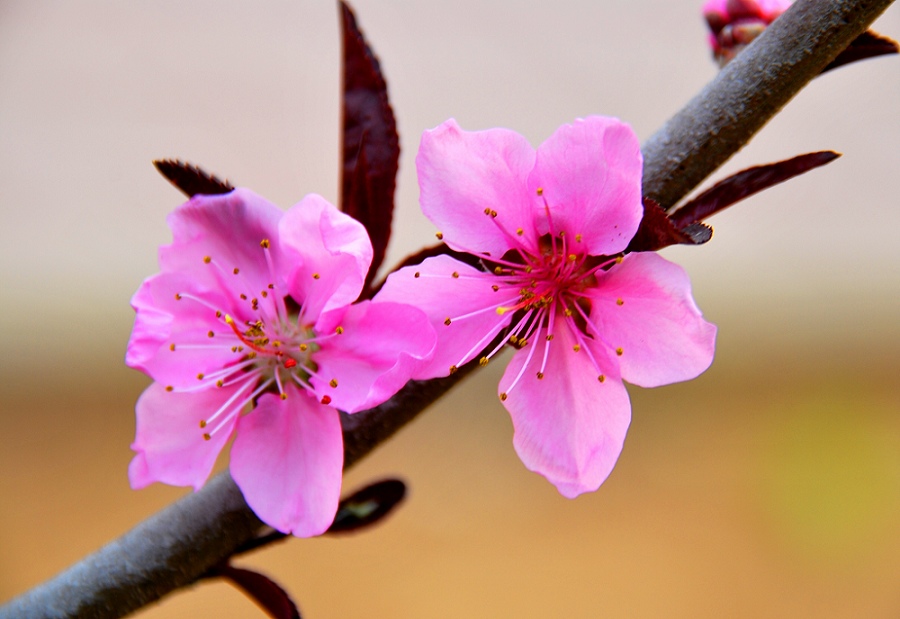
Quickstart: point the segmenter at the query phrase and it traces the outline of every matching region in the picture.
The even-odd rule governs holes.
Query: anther
[[[459,277],[459,273],[455,271],[450,275],[455,279],[458,279]]]
[[[338,386],[338,382],[336,378],[335,380],[334,378],[329,381],[329,385],[333,388],[335,388]]]
[[[583,238],[581,234],[576,234],[575,238],[576,242],[581,242]]]
[[[616,264],[621,264],[623,261],[623,257],[621,256],[617,256],[615,259]]]
[[[179,301],[183,298],[182,297],[180,293],[175,293],[174,298]]]
[[[320,402],[326,405],[330,404],[332,400],[330,396],[326,395],[325,395],[321,398]]]
[[[484,356],[479,359],[479,365],[483,367],[487,365],[488,365],[489,359],[488,357]]]
[[[168,392],[172,392],[174,389],[174,387],[170,385],[168,386],[166,386],[165,389]]]
[[[285,359],[283,364],[285,368],[289,369],[294,367],[297,365],[297,361],[290,357],[286,359]]]
[[[624,351],[623,352],[623,348],[619,347],[615,350],[617,356],[622,356]]]
[[[212,330],[208,331],[207,335],[209,338],[213,338],[215,334]]]
[[[196,378],[199,380],[203,380],[203,379],[205,375],[202,373],[198,373]]]
[[[414,273],[414,278],[419,278],[420,276],[420,271],[419,273],[418,271]]]
[[[216,385],[220,388],[224,386],[224,381],[220,379],[221,380],[217,380]]]
[[[542,196],[543,194],[543,189],[542,187],[538,187],[536,190],[536,192],[538,196]]]
[[[496,218],[498,215],[497,211],[495,210],[491,210],[490,213],[489,213],[492,218]]]
[[[248,297],[244,294],[242,293],[239,295],[242,300],[247,300]]]
[[[313,273],[312,277],[317,280],[320,279],[320,274],[318,273]]]
[[[598,378],[598,381],[601,383],[605,382],[606,379],[604,375],[601,374]]]
[[[542,372],[537,372],[536,376],[538,380],[542,380],[544,377],[544,373]]]
[[[261,291],[261,295],[263,298],[267,298],[268,294],[269,293],[265,290],[263,290]]]
[[[210,264],[211,260],[211,258],[210,256],[206,256],[203,258],[203,262],[206,264]]]
[[[176,350],[176,346],[175,343],[171,343],[169,347],[169,350],[174,352]]]
[[[222,312],[217,310],[215,314],[217,319],[222,317]]]
[[[505,392],[501,393],[500,393],[499,397],[501,401],[506,401],[507,397],[508,399],[508,394]]]
[[[443,235],[441,232],[437,232],[436,235],[435,235],[438,240],[442,240],[443,239]]]
[[[308,345],[304,343],[301,343],[299,346],[299,350],[302,352],[304,352],[308,350]]]
[[[551,341],[554,337],[554,335],[552,334],[548,334],[546,337],[546,341]]]
[[[261,240],[260,245],[262,248],[267,249],[270,247],[270,243],[269,239],[265,239]]]
[[[524,230],[522,228],[518,228],[516,231],[516,234],[520,236],[521,236],[524,234]]]
[[[449,369],[449,373],[453,375],[456,371],[457,373],[458,368],[456,365],[451,365]]]
[[[494,269],[494,274],[497,275],[501,275],[503,272],[502,268],[500,266],[496,266]]]
[[[275,287],[275,285],[271,283],[267,285],[267,288],[272,289],[276,288]]]
[[[497,285],[492,285],[492,290],[495,292],[499,291],[499,286]]]
[[[624,304],[624,300],[621,298],[617,298],[616,303],[618,306],[622,306]]]
[[[203,434],[203,438],[206,442],[207,441],[211,440],[211,435],[207,433],[205,433]]]
[[[484,209],[484,214],[490,216],[491,214],[491,209],[488,207]]]
[[[451,325],[451,321],[452,322],[450,317],[447,317],[444,322],[444,324],[448,326]]]
[[[283,392],[280,395],[281,400],[283,401],[287,399],[288,397],[287,393]]]
[[[344,329],[342,326],[338,326],[335,330],[336,333],[338,334],[342,334],[344,333]]]
[[[235,267],[233,270],[233,274],[235,275],[239,274],[240,271],[239,268]]]
[[[572,262],[576,261],[577,260],[577,256],[574,254],[569,254],[568,256],[568,260]]]
[[[200,420],[199,425],[200,428],[203,429],[207,427],[207,422],[204,420]]]
[[[579,344],[575,344],[573,347],[573,351],[575,352],[579,352],[581,350],[581,346]]]

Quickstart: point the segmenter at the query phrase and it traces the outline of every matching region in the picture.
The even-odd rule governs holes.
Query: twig
[[[644,192],[666,207],[672,206],[738,150],[807,83],[889,6],[893,0],[799,0],[644,145]],[[182,499],[84,560],[0,609],[0,619],[81,617],[102,618],[120,617],[194,581],[209,568],[230,556],[237,546],[257,536],[262,526],[246,505],[230,476],[226,472],[208,483],[201,491]],[[375,409],[344,418],[345,462],[349,467],[370,452],[471,372],[473,363],[448,378],[408,384],[397,396]]]

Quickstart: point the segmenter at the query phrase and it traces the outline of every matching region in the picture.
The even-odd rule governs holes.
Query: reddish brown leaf
[[[204,171],[200,168],[191,164],[175,159],[163,159],[153,161],[155,168],[173,185],[189,197],[199,194],[211,195],[228,193],[235,188],[226,180],[222,180]]]
[[[889,38],[869,30],[859,36],[827,66],[823,69],[823,73],[832,69],[857,61],[888,54],[895,54],[900,52],[898,43]]]
[[[249,570],[234,567],[226,563],[211,569],[208,576],[218,576],[230,581],[236,586],[241,589],[274,619],[300,619],[301,615],[297,607],[285,590],[266,576]]]
[[[703,244],[711,238],[711,229],[704,225],[689,226],[690,230],[680,230],[672,221],[664,210],[652,199],[643,197],[644,214],[638,229],[624,253],[647,251],[655,251],[674,244]]]
[[[343,29],[343,129],[342,146],[343,152],[341,209],[362,223],[369,233],[373,246],[373,260],[366,284],[367,288],[383,260],[390,235],[396,177],[400,151],[395,119],[388,98],[386,84],[380,69],[379,63],[358,27],[353,13],[346,3],[340,1]]]
[[[406,486],[402,481],[395,479],[389,479],[374,483],[355,492],[350,496],[342,499],[333,523],[327,532],[331,534],[355,531],[368,527],[378,522],[393,510],[405,498]]]
[[[689,225],[703,220],[737,202],[758,192],[832,161],[841,155],[832,151],[822,151],[801,155],[787,160],[745,169],[719,182],[668,216],[678,230],[685,230]]]

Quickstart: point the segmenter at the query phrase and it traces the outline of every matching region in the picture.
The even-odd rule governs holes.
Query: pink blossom
[[[430,316],[439,336],[434,359],[416,375],[419,379],[445,375],[478,356],[484,366],[507,344],[516,350],[499,384],[499,397],[513,418],[515,448],[527,467],[547,477],[567,498],[597,489],[610,473],[620,453],[630,420],[630,404],[622,379],[648,387],[694,378],[711,364],[716,328],[702,317],[691,296],[689,280],[683,269],[653,253],[622,254],[642,219],[641,186],[642,160],[637,139],[629,127],[614,118],[590,117],[560,128],[535,151],[521,135],[504,128],[466,133],[452,119],[424,134],[417,160],[422,210],[442,231],[439,235],[451,249],[470,254],[469,265],[444,254],[392,274],[375,301],[414,302]]]
[[[339,500],[343,460],[342,435],[338,409],[352,413],[375,406],[396,393],[434,348],[434,333],[422,311],[399,304],[352,303],[359,296],[372,258],[372,247],[364,227],[317,195],[309,195],[286,213],[244,188],[225,195],[195,197],[168,216],[174,243],[159,249],[160,273],[145,280],[131,301],[137,315],[125,362],[155,379],[137,402],[137,428],[129,477],[134,489],[156,481],[199,489],[208,477],[221,449],[233,434],[230,472],[256,515],[276,529],[300,536],[318,535],[330,526]]]
[[[790,6],[792,0],[708,0],[703,6],[703,14],[710,28],[709,42],[716,60],[722,65],[726,64]]]

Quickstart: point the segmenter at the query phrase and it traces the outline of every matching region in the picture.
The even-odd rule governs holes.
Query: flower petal
[[[523,136],[506,128],[474,132],[463,131],[452,118],[424,134],[416,160],[420,190],[420,202],[424,214],[442,231],[444,240],[451,248],[477,254],[488,252],[498,258],[522,241],[537,246],[532,223],[535,210],[540,204],[536,196],[528,193],[525,181],[535,162],[534,150]],[[517,240],[515,233],[518,228],[523,228],[523,240]],[[496,211],[495,218],[485,214],[485,209]]]
[[[232,351],[231,346],[234,342],[231,329],[224,323],[224,314],[237,311],[232,301],[217,290],[200,290],[190,276],[180,273],[160,273],[145,280],[132,299],[132,305],[136,311],[135,323],[126,353],[126,363],[131,367],[142,371],[163,384],[182,388],[197,386],[197,376],[210,374],[238,361],[241,355]],[[214,308],[221,308],[222,316],[217,317]],[[190,292],[190,296],[177,297]]]
[[[280,236],[286,259],[290,263],[289,289],[294,299],[303,305],[305,315],[315,318],[322,312],[347,305],[356,300],[361,291],[372,260],[372,246],[364,226],[339,210],[318,194],[309,194],[287,212],[280,224]]]
[[[625,249],[637,229],[643,214],[641,197],[642,159],[638,139],[629,126],[614,118],[592,116],[561,127],[538,148],[534,170],[528,179],[529,191],[540,190],[549,207],[554,233],[564,231],[571,237],[581,234],[586,252],[591,255],[613,255]],[[541,233],[550,232],[550,226],[545,216],[537,218]]]
[[[339,415],[335,409],[322,405],[293,385],[285,385],[287,396],[286,401],[273,394],[262,395],[253,411],[240,419],[237,436],[231,449],[231,473],[248,504],[261,520],[282,532],[304,537],[317,535],[327,530],[334,518],[339,501],[343,461],[343,446]]]
[[[591,318],[601,337],[612,349],[621,348],[623,352],[619,358],[622,376],[627,381],[647,388],[694,378],[708,368],[714,356],[716,326],[704,320],[692,297],[689,278],[682,268],[654,253],[627,254],[621,264],[598,276],[598,286],[588,291],[593,299]]]
[[[282,290],[284,285],[278,273],[281,260],[278,241],[278,224],[284,213],[280,209],[249,190],[240,188],[227,194],[217,195],[198,195],[171,213],[167,220],[173,234],[173,244],[160,248],[159,261],[162,272],[175,272],[189,276],[194,282],[194,288],[201,290],[221,290],[229,298],[238,299],[241,294],[245,295],[248,312],[251,299],[261,297],[261,293],[270,283]],[[269,241],[269,252],[275,272],[270,267],[266,258],[266,252],[260,244],[265,240]],[[270,299],[259,298],[259,303],[270,312],[275,313]]]
[[[240,387],[228,387],[189,393],[167,392],[162,384],[154,383],[143,392],[136,405],[137,428],[135,442],[130,446],[136,453],[129,467],[129,480],[133,488],[140,489],[154,482],[180,486],[192,486],[196,491],[201,488],[210,474],[219,453],[231,435],[237,415],[225,418],[225,424],[206,441],[203,437],[204,431],[200,426],[201,420],[207,419],[233,396]]]
[[[452,365],[460,366],[474,358],[493,338],[500,329],[508,325],[513,314],[497,315],[496,306],[510,302],[518,302],[519,292],[500,287],[501,280],[492,274],[483,272],[447,256],[443,255],[427,259],[417,266],[403,268],[389,275],[385,284],[374,300],[380,302],[411,303],[426,313],[438,338],[432,361],[420,369],[414,378],[425,379],[448,375]],[[450,325],[445,323],[450,318]]]
[[[628,395],[618,375],[615,361],[607,357],[603,347],[588,343],[597,368],[586,350],[573,351],[577,342],[571,330],[565,326],[554,330],[553,341],[546,341],[546,330],[542,329],[527,347],[516,352],[500,382],[500,393],[509,392],[504,403],[512,418],[515,431],[514,444],[516,451],[527,468],[544,476],[566,497],[573,498],[582,493],[596,490],[610,474],[621,452],[631,415]],[[536,377],[543,360],[544,345],[549,347],[543,380]],[[533,345],[538,347],[533,353],[529,350]],[[602,372],[604,382],[597,379]]]
[[[319,396],[328,395],[332,406],[350,413],[367,409],[382,403],[400,390],[427,361],[433,352],[436,339],[434,330],[423,312],[411,306],[394,303],[374,303],[366,301],[347,308],[340,320],[341,334],[321,342],[321,349],[315,353],[317,372],[309,381]]]

